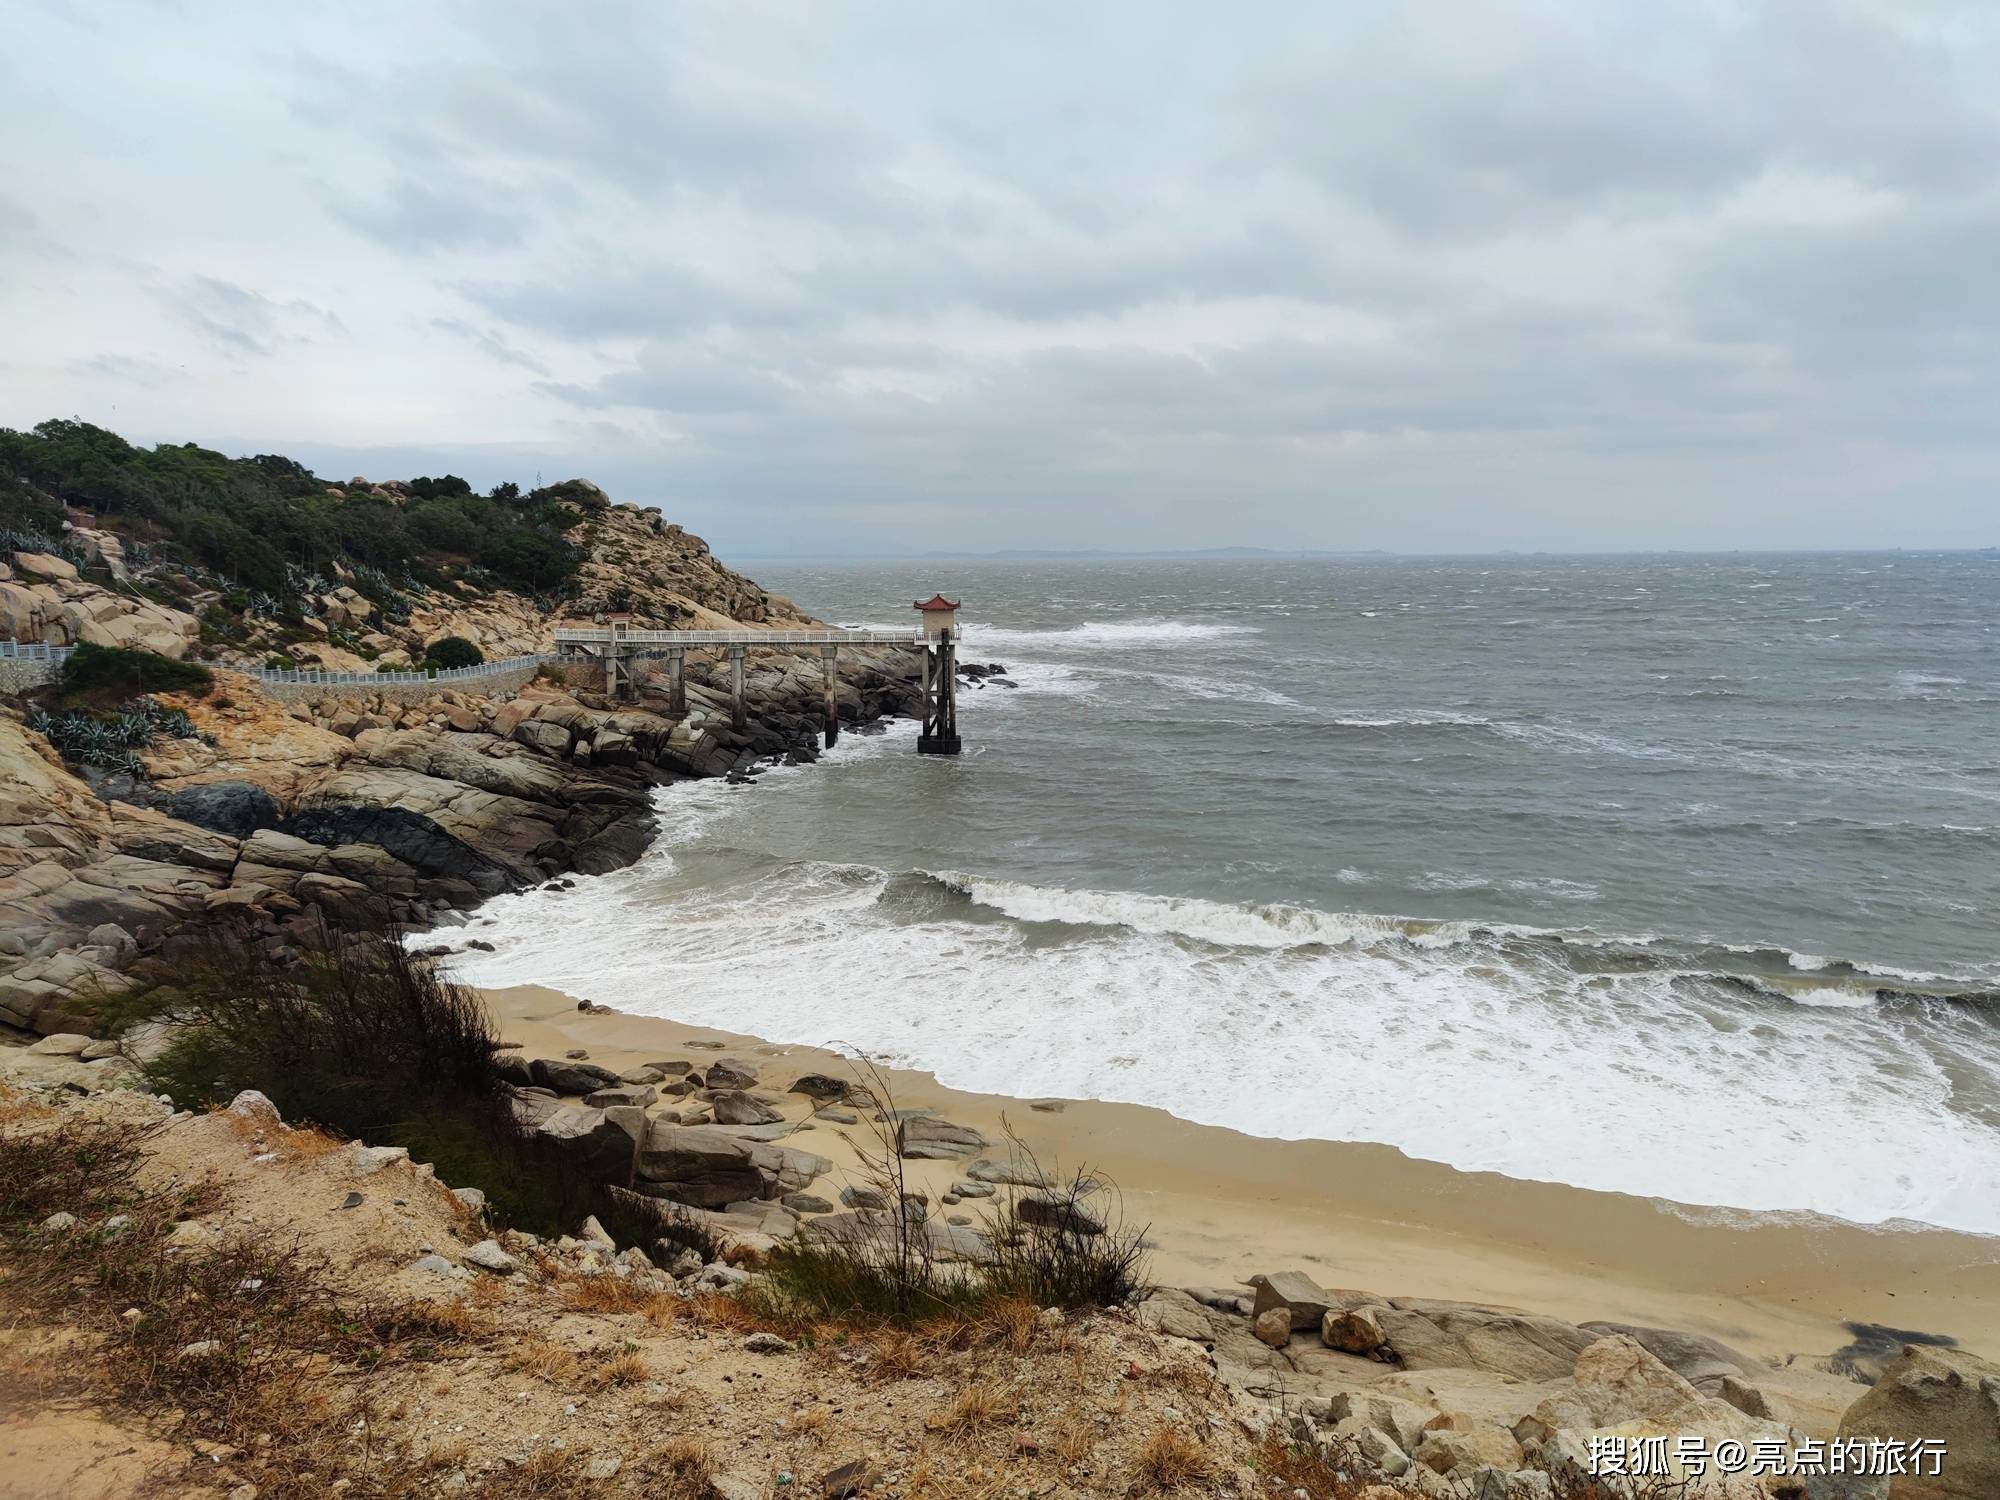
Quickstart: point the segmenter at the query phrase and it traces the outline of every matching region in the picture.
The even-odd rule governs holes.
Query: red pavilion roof
[[[960,607],[958,603],[946,599],[940,594],[934,594],[930,600],[916,602],[912,607],[918,610],[928,612],[935,611],[955,611]]]

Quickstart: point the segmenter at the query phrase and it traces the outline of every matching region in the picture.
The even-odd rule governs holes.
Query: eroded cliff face
[[[103,545],[117,542],[109,533],[72,530],[72,545],[120,558],[115,576],[107,566],[103,583],[86,580],[75,561],[49,554],[25,551],[0,556],[0,639],[59,645],[89,644],[143,649],[176,659],[187,656],[200,639],[200,626],[194,614],[148,599],[131,588],[122,560],[122,548],[113,551]]]
[[[27,721],[27,700],[0,697],[0,1022],[43,1032],[92,1029],[105,997],[157,976],[177,939],[225,922],[280,951],[323,916],[431,923],[491,895],[575,872],[600,873],[636,860],[653,834],[655,788],[684,777],[753,775],[760,762],[814,757],[823,710],[819,659],[752,652],[746,674],[747,728],[732,728],[724,662],[690,659],[685,714],[670,715],[663,683],[643,680],[633,703],[605,701],[595,664],[556,668],[515,691],[483,691],[477,678],[446,688],[344,686],[304,700],[280,702],[251,678],[221,669],[208,693],[159,695],[160,704],[186,713],[194,735],[155,741],[134,773],[68,768]],[[586,554],[572,593],[555,607],[507,590],[420,590],[397,595],[398,621],[346,583],[315,596],[308,619],[327,633],[303,643],[254,615],[231,640],[214,640],[212,599],[170,564],[129,565],[118,537],[89,527],[68,534],[82,565],[36,556],[32,584],[2,580],[0,633],[67,644],[85,639],[251,663],[280,648],[302,664],[360,672],[419,659],[434,640],[463,636],[492,658],[548,651],[557,623],[616,607],[653,629],[811,624],[806,613],[718,562],[703,543],[650,511],[610,505],[594,487],[574,480],[561,487],[581,512],[573,537]],[[849,725],[912,709],[916,663],[906,652],[843,652],[835,697]],[[140,586],[187,603],[178,611],[135,593]]]
[[[37,491],[38,502],[67,516],[60,533],[35,550],[0,551],[0,639],[61,645],[137,646],[163,655],[256,666],[276,655],[307,668],[354,672],[407,668],[424,660],[427,648],[447,635],[472,640],[490,659],[545,652],[560,619],[626,609],[653,629],[814,624],[804,611],[720,562],[702,539],[665,520],[659,509],[617,505],[591,481],[574,479],[549,487],[550,504],[567,517],[562,543],[577,557],[575,570],[550,597],[533,597],[444,552],[427,552],[395,577],[335,557],[311,569],[293,566],[282,597],[232,585],[230,578],[102,526],[96,514]],[[338,510],[351,502],[401,509],[413,504],[408,483],[355,481],[329,488],[312,503]]]
[[[811,615],[720,562],[702,539],[664,521],[658,508],[639,509],[606,503],[580,506],[581,518],[570,537],[586,552],[570,593],[555,606],[508,589],[480,589],[471,585],[411,591],[407,620],[392,622],[350,587],[322,600],[322,619],[353,615],[346,632],[354,646],[376,653],[368,658],[331,640],[284,643],[288,655],[328,670],[359,671],[420,661],[428,645],[450,635],[470,640],[491,660],[550,651],[555,627],[565,619],[588,618],[604,610],[630,610],[643,628],[706,629],[817,624]],[[569,481],[572,491],[602,493],[586,481]]]

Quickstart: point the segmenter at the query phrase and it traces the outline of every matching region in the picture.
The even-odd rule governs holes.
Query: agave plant
[[[0,530],[0,551],[10,552],[26,552],[53,555],[61,552],[62,544],[47,535],[29,530],[7,528]]]
[[[109,731],[119,744],[125,746],[143,746],[150,745],[155,735],[155,723],[147,713],[120,713],[108,726]]]
[[[29,708],[24,720],[25,726],[30,731],[51,739],[55,737],[58,722],[40,707]]]

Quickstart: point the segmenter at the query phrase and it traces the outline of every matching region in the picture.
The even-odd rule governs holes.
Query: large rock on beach
[[[653,1192],[693,1205],[718,1208],[736,1200],[765,1198],[769,1180],[753,1158],[753,1145],[712,1127],[671,1125],[655,1120],[650,1125],[636,1163],[635,1184],[641,1191]]]
[[[599,1108],[567,1103],[545,1114],[533,1125],[538,1137],[559,1143],[578,1172],[594,1181],[627,1187],[632,1180],[640,1144],[647,1127],[643,1109],[631,1106]]]
[[[1334,1301],[1330,1294],[1303,1271],[1290,1270],[1267,1275],[1257,1284],[1252,1317],[1259,1317],[1269,1310],[1282,1307],[1288,1311],[1293,1331],[1319,1330]]]
[[[898,1127],[898,1153],[905,1158],[951,1160],[965,1157],[988,1144],[988,1138],[975,1129],[933,1116],[923,1115],[903,1120]]]
[[[1523,1313],[1428,1301],[1397,1299],[1375,1316],[1404,1369],[1461,1368],[1485,1370],[1527,1381],[1558,1379],[1570,1374],[1578,1355],[1598,1337],[1562,1320]]]
[[[781,1112],[751,1094],[732,1090],[724,1090],[715,1093],[710,1101],[715,1121],[720,1124],[736,1126],[753,1126],[780,1123],[783,1119]]]
[[[1713,1338],[1694,1333],[1592,1320],[1577,1326],[1584,1332],[1599,1337],[1622,1335],[1632,1338],[1667,1367],[1703,1394],[1718,1395],[1725,1379],[1753,1377],[1767,1373],[1765,1365]]]
[[[639,1191],[703,1207],[720,1207],[743,1200],[769,1200],[803,1190],[832,1167],[830,1161],[811,1152],[745,1139],[714,1125],[680,1125],[652,1120],[635,1163],[634,1184]]]
[[[1959,1349],[1910,1344],[1885,1368],[1874,1387],[1851,1406],[1840,1421],[1839,1437],[1942,1443],[1945,1453],[1936,1475],[1929,1474],[1929,1459],[1919,1466],[1927,1472],[1893,1478],[1889,1492],[1893,1500],[1992,1500],[2000,1495],[2000,1366]]]
[[[621,1081],[617,1071],[591,1063],[567,1059],[536,1059],[529,1063],[529,1073],[534,1083],[562,1094],[587,1095],[603,1089],[617,1088]]]

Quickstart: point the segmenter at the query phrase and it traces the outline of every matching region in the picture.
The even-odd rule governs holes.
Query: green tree
[[[440,670],[461,668],[481,664],[485,659],[482,652],[475,644],[461,637],[448,636],[431,643],[426,650],[426,665]]]

